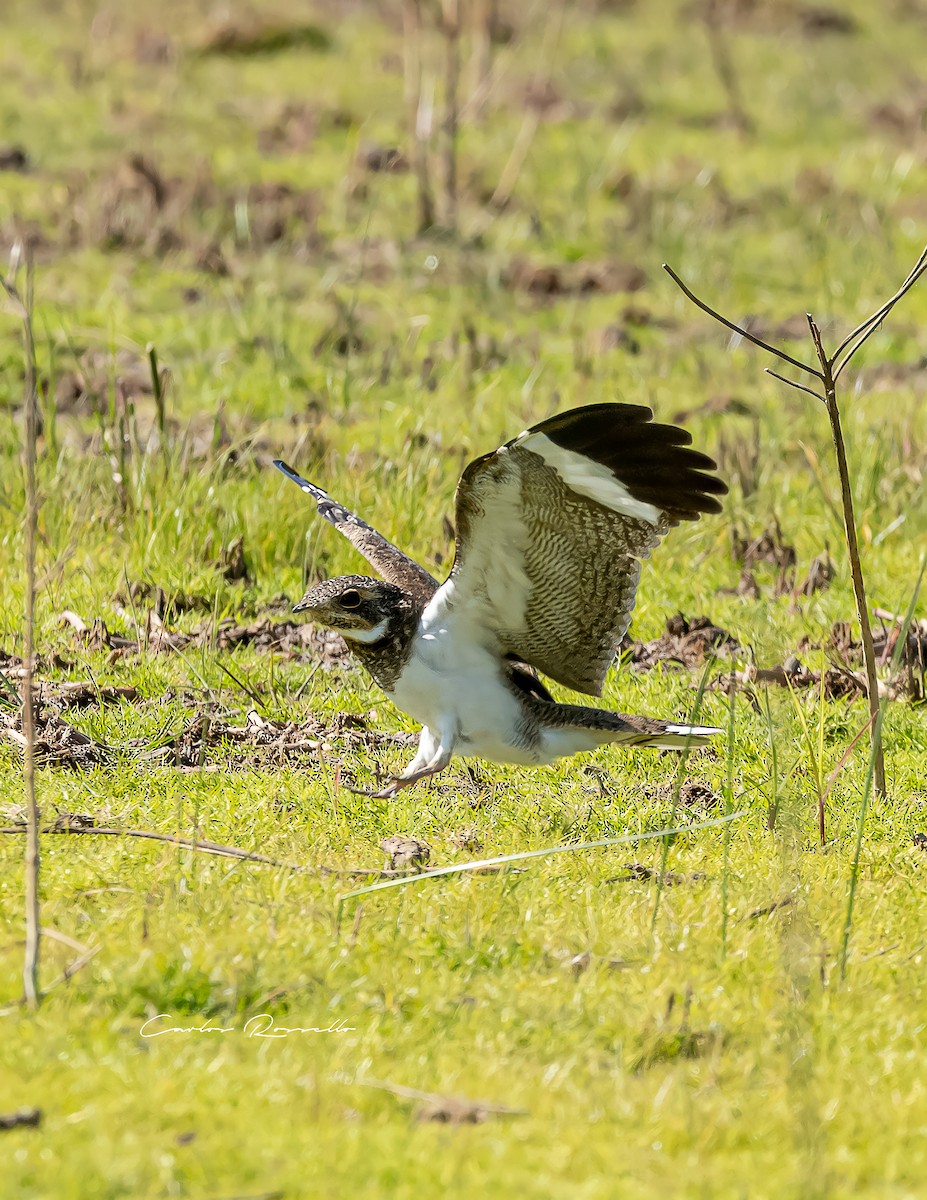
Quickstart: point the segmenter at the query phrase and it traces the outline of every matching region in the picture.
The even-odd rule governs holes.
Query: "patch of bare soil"
[[[885,684],[885,694],[892,698],[903,696],[915,703],[923,703],[927,697],[927,619],[911,620],[903,645],[899,645],[903,628],[903,619],[894,614],[877,609],[874,616],[882,623],[873,630],[873,645],[878,667],[888,667],[898,656],[898,668],[893,678]],[[863,669],[864,661],[862,643],[851,636],[853,627],[849,621],[834,623],[823,649],[833,652],[848,668],[855,669],[857,674]]]
[[[26,669],[25,660],[21,657],[6,651],[0,648],[0,697],[3,692],[3,680],[23,679]],[[58,654],[54,653],[48,656],[36,654],[32,658],[32,669],[33,673],[50,670],[69,670],[75,665]]]
[[[697,0],[689,8],[689,14],[705,21],[723,21],[725,25],[758,33],[777,35],[790,32],[812,37],[832,35],[853,35],[860,29],[856,20],[847,10],[820,3],[807,3],[802,0],[713,0]]]
[[[448,839],[451,845],[457,849],[471,856],[480,855],[485,849],[485,844],[479,836],[478,832],[470,826],[458,831],[453,832]]]
[[[34,750],[36,767],[59,767],[81,770],[111,763],[113,752],[111,748],[94,740],[66,723],[59,715],[56,704],[40,702],[35,709],[35,737]],[[22,731],[22,713],[18,710],[13,712],[0,712],[0,731],[24,753],[27,741]]]
[[[383,1090],[413,1104],[415,1120],[420,1122],[433,1121],[446,1124],[482,1124],[491,1116],[514,1116],[527,1115],[526,1111],[484,1101],[426,1092],[394,1083],[369,1080],[358,1080],[362,1084]]]
[[[135,626],[135,637],[111,631],[102,618],[97,618],[89,625],[78,614],[68,611],[61,613],[61,622],[70,625],[78,639],[93,649],[110,651],[111,659],[134,653],[164,653],[183,650],[189,646],[212,646],[220,650],[231,650],[245,645],[260,651],[273,651],[288,659],[317,662],[327,669],[346,666],[350,660],[350,653],[340,636],[331,630],[320,629],[310,623],[290,620],[277,621],[264,617],[247,624],[237,624],[231,618],[216,623],[207,619],[188,632],[171,630],[155,609],[133,612],[121,607],[116,612]]]
[[[232,723],[228,718],[208,709],[203,709],[195,714],[182,730],[153,749],[135,746],[140,762],[192,768],[205,767],[210,770],[232,770],[265,769],[272,766],[317,764],[322,755],[329,764],[340,769],[340,761],[334,756],[339,749],[351,750],[370,749],[386,745],[406,748],[417,740],[414,735],[384,733],[370,729],[364,717],[340,712],[329,722],[313,716],[302,722],[284,722],[268,720],[253,710],[248,713],[244,725]],[[215,751],[220,751],[221,763],[216,763]]]
[[[89,415],[109,408],[111,400],[115,395],[117,408],[124,408],[127,401],[153,396],[153,380],[149,363],[139,355],[127,350],[105,351],[93,347],[79,357],[75,367],[58,375],[54,385],[55,410],[57,414]],[[167,384],[167,372],[162,370],[160,382],[165,389]]]
[[[908,362],[895,362],[887,361],[864,366],[859,369],[859,377],[866,391],[894,391],[900,386],[910,386],[920,391],[927,387],[927,354]]]
[[[162,622],[188,612],[212,612],[214,601],[212,597],[202,594],[187,593],[181,589],[169,592],[161,586],[144,580],[130,582],[127,592],[117,592],[113,598],[114,604],[123,609],[149,607]]]
[[[273,20],[252,15],[222,21],[212,26],[203,36],[197,50],[200,55],[244,57],[269,55],[294,50],[326,51],[332,47],[331,35],[321,26],[312,22]]]
[[[747,314],[736,323],[760,339],[775,343],[790,340],[807,340],[809,333],[807,318],[800,314],[781,320],[759,315]]]
[[[639,291],[645,284],[646,276],[643,270],[634,264],[611,261],[607,262],[580,262],[557,264],[536,264],[521,258],[515,258],[501,275],[504,285],[513,291],[522,291],[534,296],[545,297]]]
[[[409,160],[401,148],[394,146],[386,146],[375,143],[363,143],[358,151],[357,162],[360,167],[372,173],[391,173],[395,174],[406,173],[410,168]]]
[[[892,100],[873,106],[867,114],[869,123],[878,133],[891,135],[907,143],[922,137],[927,131],[927,95],[921,87],[918,91],[900,100]]]
[[[321,204],[316,192],[300,190],[286,183],[269,181],[238,188],[219,183],[204,163],[186,176],[166,176],[154,160],[139,152],[131,155],[106,176],[74,175],[66,185],[62,202],[53,216],[58,241],[72,247],[95,246],[104,249],[128,249],[162,257],[172,252],[187,251],[201,270],[221,276],[230,273],[223,246],[232,243],[239,251],[258,250],[279,244],[298,254],[313,251],[322,244],[317,224]]]
[[[42,1110],[34,1107],[25,1107],[13,1112],[0,1115],[0,1130],[6,1130],[24,1127],[39,1127],[42,1117]]]
[[[696,617],[689,621],[681,613],[667,620],[665,632],[658,638],[647,643],[625,640],[621,648],[622,659],[638,669],[649,670],[661,662],[689,669],[702,667],[711,656],[735,654],[742,647],[728,632],[717,626],[706,616]]]
[[[686,779],[679,785],[677,794],[677,785],[673,782],[644,787],[644,794],[655,802],[668,803],[675,802],[690,810],[701,810],[706,813],[714,811],[722,805],[722,799],[707,782],[695,779]]]
[[[709,684],[707,690],[729,694],[734,690],[743,693],[755,711],[760,712],[761,708],[755,692],[755,685],[769,685],[805,689],[812,688],[821,690],[827,699],[853,699],[866,696],[867,692],[865,673],[838,666],[827,667],[822,670],[810,670],[794,655],[789,657],[782,663],[769,668],[761,668],[751,665],[742,671],[720,675]]]
[[[820,689],[827,698],[850,700],[867,696],[867,689],[862,642],[853,638],[851,621],[841,621],[834,624],[824,644],[814,643],[807,637],[800,643],[799,654],[823,649],[833,662],[822,670],[810,670],[796,654],[770,668],[748,667],[743,671],[717,677],[710,686],[711,690],[730,691],[732,686],[745,693],[752,704],[760,710],[753,688],[762,684],[802,689],[809,688]],[[927,619],[912,621],[903,644],[899,646],[903,621],[894,614],[876,610],[883,623],[872,631],[878,669],[883,671],[898,658],[898,665],[889,678],[879,679],[879,696],[891,700],[907,699],[916,705],[927,701]]]

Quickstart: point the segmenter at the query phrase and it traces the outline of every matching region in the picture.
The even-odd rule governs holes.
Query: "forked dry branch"
[[[764,341],[745,328],[731,321],[694,294],[670,266],[664,263],[664,269],[690,301],[716,320],[749,341],[816,380],[817,385],[810,387],[767,368],[769,374],[799,391],[814,397],[824,404],[830,424],[841,490],[842,510],[846,541],[861,631],[866,672],[872,746],[874,788],[878,795],[886,792],[884,754],[881,739],[880,705],[873,638],[859,550],[850,478],[837,394],[837,382],[846,366],[897,303],[927,270],[927,246],[911,271],[897,292],[869,317],[848,334],[833,353],[828,354],[823,345],[820,329],[810,312],[806,316],[818,366],[813,366],[790,355],[777,346]]]

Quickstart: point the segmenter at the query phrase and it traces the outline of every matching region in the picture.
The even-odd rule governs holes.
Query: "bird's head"
[[[348,642],[361,645],[372,645],[382,640],[389,632],[395,621],[405,614],[404,593],[392,584],[366,577],[350,575],[322,581],[309,589],[292,611],[299,613],[305,613],[318,623],[338,631]]]

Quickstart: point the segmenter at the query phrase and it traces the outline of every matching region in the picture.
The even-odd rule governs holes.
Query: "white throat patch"
[[[578,494],[588,498],[617,513],[654,524],[658,522],[661,510],[653,505],[636,499],[608,468],[583,455],[565,449],[543,434],[526,432],[515,443],[540,456],[546,464],[555,470],[565,484]]]
[[[382,639],[387,631],[389,622],[388,618],[384,618],[370,629],[343,629],[339,631],[345,640],[368,644],[372,644]]]

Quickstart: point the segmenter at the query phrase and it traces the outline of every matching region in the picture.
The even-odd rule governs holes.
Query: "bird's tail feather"
[[[723,732],[722,728],[714,727],[664,723],[663,731],[648,737],[646,741],[636,743],[663,749],[677,749],[681,750],[707,745],[710,738]]]
[[[579,749],[610,743],[664,749],[683,750],[707,745],[710,738],[722,732],[718,727],[684,724],[584,707],[530,699],[526,703],[533,708],[545,733],[545,742],[562,754],[575,752]],[[564,748],[575,745],[575,749]]]

